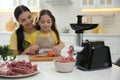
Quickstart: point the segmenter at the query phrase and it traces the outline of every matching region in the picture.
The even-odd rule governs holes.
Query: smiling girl
[[[39,15],[36,20],[37,29],[40,30],[35,32],[31,35],[32,36],[28,38],[28,43],[29,41],[32,46],[27,49],[26,52],[27,53],[37,54],[35,53],[38,51],[39,49],[39,51],[43,49],[47,49],[51,51],[51,53],[52,51],[54,55],[58,55],[60,54],[62,49],[64,48],[64,44],[60,39],[58,31],[56,27],[55,17],[53,15],[49,10],[44,9],[40,11]]]

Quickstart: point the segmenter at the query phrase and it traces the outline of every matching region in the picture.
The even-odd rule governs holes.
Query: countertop
[[[60,73],[55,70],[54,65],[52,61],[48,62],[33,62],[33,63],[38,65],[39,69],[39,73],[35,75],[27,77],[21,78],[17,78],[13,79],[15,78],[9,79],[11,78],[7,79],[9,78],[0,78],[0,80],[120,80],[120,75],[119,77],[120,73],[120,67],[117,66],[113,64],[111,68],[104,69],[100,70],[88,71],[83,71],[79,69],[78,69],[75,67],[73,71],[74,72],[66,73]],[[28,60],[28,56],[24,55],[20,55],[22,56],[18,56],[17,59],[20,60],[24,60],[22,59]]]

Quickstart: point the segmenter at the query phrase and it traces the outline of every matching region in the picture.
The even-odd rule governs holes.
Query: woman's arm
[[[12,50],[12,53],[16,55],[20,54],[19,53],[18,50]]]
[[[13,53],[15,54],[19,54],[19,51],[17,49],[17,37],[14,31],[11,35],[9,43],[9,49],[12,50]]]
[[[26,54],[31,55],[36,54],[37,50],[38,52],[39,46],[35,44],[36,45],[32,45],[23,51],[25,52],[21,53],[24,55]]]

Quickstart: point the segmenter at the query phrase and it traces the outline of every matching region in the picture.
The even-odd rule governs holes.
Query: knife
[[[45,53],[51,50],[52,49],[40,49],[38,53],[41,54]]]

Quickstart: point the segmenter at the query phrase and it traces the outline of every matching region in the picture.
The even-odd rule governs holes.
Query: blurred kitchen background
[[[120,0],[8,0],[6,3],[6,0],[0,0],[0,32],[7,31],[9,31],[5,28],[11,24],[7,24],[11,19],[15,23],[17,27],[18,25],[13,15],[13,12],[16,6],[22,4],[23,4],[30,8],[33,14],[34,18],[36,17],[37,13],[38,12],[42,9],[48,9],[52,11],[52,12],[55,16],[57,24],[57,28],[59,29],[59,32],[65,32],[64,29],[69,29],[70,31],[68,32],[72,33],[71,32],[75,33],[74,32],[70,27],[70,23],[77,23],[77,15],[83,15],[82,20],[83,24],[88,23],[96,23],[101,25],[99,25],[102,29],[103,30],[99,33],[116,33],[120,33],[120,21],[119,23],[120,17]],[[97,32],[91,30],[89,31],[84,31],[87,33],[95,33]],[[90,10],[85,10],[87,9],[92,9]],[[95,10],[96,8],[96,12]]]
[[[74,31],[74,30],[71,29],[70,24],[71,23],[77,23],[77,15],[82,15],[82,24],[86,24],[87,23],[91,24],[94,23],[99,24],[98,27],[92,30],[90,30],[84,31],[83,41],[84,40],[88,39],[89,40],[101,40],[105,42],[105,45],[109,46],[110,48],[112,60],[112,62],[114,62],[119,58],[120,58],[120,17],[120,0],[0,0],[0,45],[9,45],[9,41],[12,31],[14,31],[18,26],[18,24],[15,19],[13,14],[14,14],[13,12],[16,6],[23,4],[30,8],[30,9],[32,12],[34,19],[36,18],[38,12],[42,9],[49,9],[54,15],[56,19],[56,22],[59,33],[60,31],[60,36],[61,40],[65,43],[65,47],[62,51],[62,53],[65,53],[68,49],[70,45],[74,45],[77,43],[76,40],[76,35]]]

